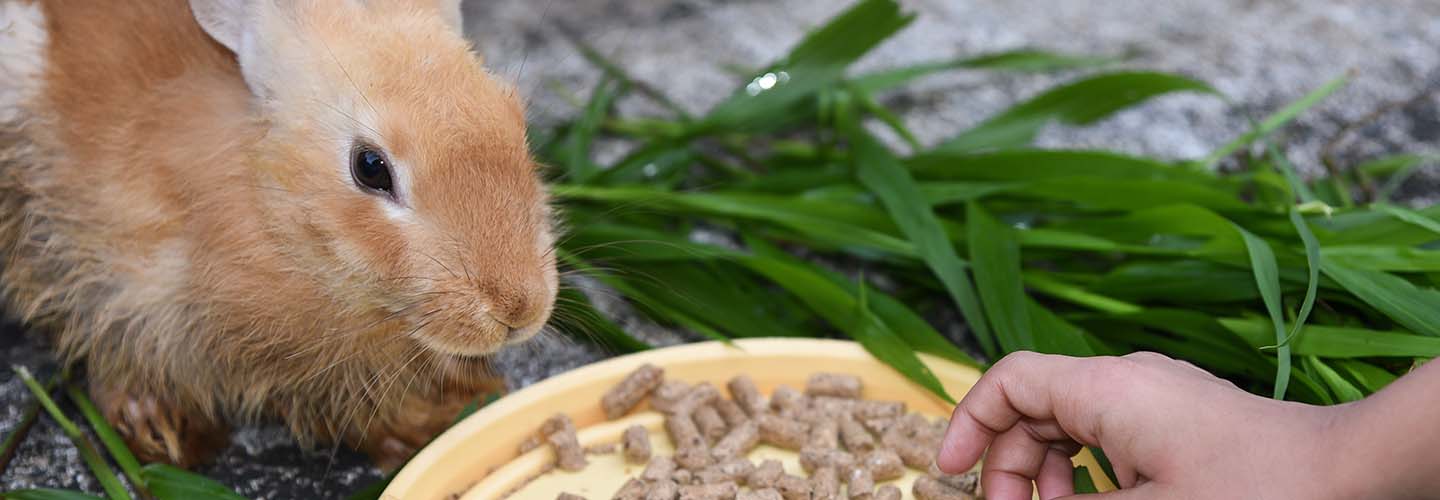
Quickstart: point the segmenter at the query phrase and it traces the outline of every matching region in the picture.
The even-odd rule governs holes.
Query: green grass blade
[[[578,336],[596,341],[606,348],[619,352],[636,352],[651,348],[648,344],[633,337],[611,321],[608,317],[596,310],[587,297],[579,291],[568,287],[558,291],[557,308],[566,313],[557,315],[556,323],[562,330]]]
[[[1404,272],[1440,272],[1440,251],[1403,246],[1336,245],[1323,248],[1322,255],[1327,259],[1352,268],[1377,271]]]
[[[616,80],[606,78],[594,90],[581,118],[575,122],[559,146],[558,156],[570,182],[584,183],[600,171],[590,157],[592,143],[610,109],[612,104],[622,91],[623,85]]]
[[[1396,380],[1398,376],[1382,368],[1363,361],[1340,359],[1342,360],[1333,360],[1340,370],[1349,375],[1351,379],[1355,380],[1369,393],[1377,392]]]
[[[11,500],[106,500],[101,497],[88,494],[83,492],[43,488],[38,489],[28,489],[11,491],[0,493],[0,498]]]
[[[1053,179],[1069,179],[1079,177],[1122,181],[1139,180],[1165,180],[1207,187],[1236,189],[1233,184],[1209,172],[1200,172],[1182,168],[1166,162],[1103,151],[1053,150],[1019,149],[984,153],[964,153],[933,151],[914,156],[906,162],[916,177],[928,181],[950,180],[954,181],[1031,182]]]
[[[1364,302],[1387,316],[1399,324],[1418,333],[1433,336],[1440,336],[1440,292],[1432,288],[1421,288],[1402,278],[1383,272],[1354,269],[1332,261],[1322,259],[1322,269],[1325,274]]]
[[[1324,362],[1315,356],[1308,356],[1303,359],[1306,364],[1330,389],[1335,395],[1339,402],[1346,403],[1357,401],[1363,398],[1364,394],[1357,388]]]
[[[1129,314],[1141,312],[1143,307],[1092,292],[1082,287],[1073,285],[1056,279],[1050,275],[1038,272],[1024,272],[1023,281],[1026,286],[1042,294],[1099,311],[1114,314]]]
[[[1090,472],[1086,466],[1075,466],[1073,470],[1074,494],[1090,494],[1099,492],[1091,476]]]
[[[1388,204],[1378,203],[1373,206],[1374,209],[1387,214],[1397,219],[1435,233],[1440,238],[1440,222],[1424,214],[1410,209]]]
[[[132,484],[143,496],[146,491],[146,484],[142,478],[140,464],[118,433],[100,413],[84,392],[78,387],[72,384],[67,386],[67,395],[80,411],[112,458]]]
[[[988,355],[995,356],[997,346],[986,321],[984,310],[976,294],[964,263],[959,257],[939,219],[924,198],[918,186],[910,174],[888,150],[871,136],[852,117],[842,125],[842,131],[851,141],[857,178],[864,187],[874,193],[901,231],[914,245],[915,250],[944,286],[951,299],[956,303],[979,343]]]
[[[1350,76],[1346,75],[1334,79],[1271,115],[1250,130],[1213,152],[1205,158],[1199,161],[1199,165],[1207,168],[1212,167],[1221,160],[1233,154],[1239,149],[1268,136],[1278,129],[1292,121],[1303,112],[1311,108],[1347,84]]]
[[[972,201],[967,204],[967,222],[969,250],[977,289],[1002,350],[1007,353],[1022,350],[1036,350],[1037,341],[1031,327],[1026,295],[1021,279],[1020,250],[1012,229],[1002,225],[996,220],[977,202]]]
[[[1042,128],[1052,121],[1073,125],[1087,125],[1156,96],[1180,91],[1210,93],[1216,92],[1205,83],[1177,75],[1152,72],[1117,72],[1088,77],[1048,91],[987,120],[974,128],[938,146],[936,150],[954,152],[1013,148],[1028,145]]]
[[[38,383],[24,366],[12,366],[12,368],[23,383],[39,401],[42,406],[76,447],[82,460],[87,466],[100,484],[107,497],[113,500],[129,500],[131,496],[110,467],[77,425],[64,415],[43,387]]]
[[[143,467],[142,474],[157,500],[245,500],[245,498],[222,484],[209,478],[167,465],[159,464],[150,464]]]
[[[1242,237],[1248,252],[1256,286],[1260,293],[1267,312],[1274,326],[1277,359],[1280,365],[1276,373],[1273,399],[1283,400],[1288,387],[1291,368],[1291,348],[1286,342],[1287,338],[1283,310],[1278,268],[1274,254],[1268,243],[1259,237],[1237,225],[1235,227]]]
[[[1324,358],[1356,358],[1377,357],[1422,358],[1440,357],[1440,338],[1416,335],[1410,332],[1373,330],[1353,327],[1325,326],[1312,324],[1306,326],[1301,333],[1291,344],[1293,354],[1303,356],[1312,355]],[[1273,326],[1269,320],[1246,318],[1220,318],[1218,322],[1257,349],[1273,343]]]
[[[1303,217],[1298,210],[1292,207],[1289,213],[1290,220],[1303,243],[1306,255],[1308,272],[1306,292],[1299,312],[1285,340],[1279,343],[1276,347],[1288,345],[1301,330],[1311,314],[1318,292],[1321,261],[1321,249],[1318,242]]]
[[[1098,56],[1075,55],[1030,49],[1021,49],[958,59],[925,63],[899,68],[883,70],[865,74],[853,79],[851,86],[868,93],[874,93],[900,86],[922,77],[945,71],[961,69],[993,70],[1027,72],[1038,72],[1096,67],[1117,62],[1117,58]]]

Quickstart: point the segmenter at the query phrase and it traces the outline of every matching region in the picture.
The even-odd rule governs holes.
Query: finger
[[[1071,458],[1072,454],[1060,444],[1049,446],[1036,483],[1041,499],[1047,500],[1074,494],[1074,470]]]
[[[1085,384],[1074,381],[1087,368],[1079,358],[1016,352],[996,363],[965,396],[954,411],[937,459],[938,466],[946,472],[959,473],[972,467],[995,438],[1012,427],[1022,418],[1028,417],[1037,420],[1055,420],[1057,407],[1067,416],[1059,422],[1065,428],[1093,429],[1097,427],[1098,409],[1088,407],[1094,404],[1087,395],[1092,389]],[[1073,436],[1078,441],[1094,444],[1091,436]]]
[[[982,470],[981,478],[987,498],[994,500],[1019,500],[1030,499],[1032,494],[1032,481],[1038,478],[1050,447],[1050,442],[1039,438],[1031,432],[1026,424],[1022,422],[997,436],[986,455]]]
[[[1060,497],[1053,500],[1148,500],[1160,498],[1171,499],[1176,498],[1173,491],[1164,491],[1157,485],[1152,483],[1137,487],[1096,494],[1085,494]]]

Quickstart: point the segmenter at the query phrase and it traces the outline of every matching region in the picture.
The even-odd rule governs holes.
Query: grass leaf
[[[1204,167],[1212,167],[1221,160],[1229,156],[1239,149],[1268,136],[1346,85],[1349,77],[1345,75],[1334,79],[1271,115],[1250,130],[1215,151],[1198,163]]]
[[[1212,93],[1216,92],[1205,83],[1177,75],[1152,72],[1116,72],[1089,77],[1051,90],[1013,107],[937,147],[938,151],[959,152],[1020,147],[1030,144],[1041,128],[1054,121],[1072,125],[1086,125],[1156,96],[1181,91]]]
[[[245,498],[222,484],[206,477],[164,464],[150,464],[143,467],[142,474],[152,493],[159,500],[245,500]]]
[[[1308,356],[1303,359],[1306,364],[1331,390],[1342,404],[1361,400],[1365,395],[1357,388],[1324,362],[1315,356]]]
[[[1029,72],[1037,72],[1095,67],[1116,62],[1117,58],[1065,54],[1031,49],[1022,49],[951,60],[925,63],[899,68],[878,71],[859,76],[852,80],[851,86],[866,93],[874,93],[900,86],[918,78],[945,71],[961,69],[994,70]]]
[[[1291,357],[1290,347],[1287,342],[1278,268],[1273,251],[1265,241],[1252,233],[1240,227],[1236,226],[1245,243],[1248,252],[1256,286],[1259,291],[1274,328],[1277,357],[1279,364],[1277,369],[1273,394],[1273,399],[1283,399],[1289,384]]]
[[[1038,347],[1031,327],[1026,295],[1021,281],[1020,264],[1020,250],[1012,229],[1002,225],[996,220],[977,202],[972,201],[967,204],[967,218],[968,240],[977,289],[1002,350],[1006,353],[1022,350],[1034,350]]]
[[[101,497],[82,492],[55,489],[42,488],[38,489],[33,489],[17,490],[0,493],[0,498],[11,500],[106,500]]]
[[[143,479],[139,462],[118,433],[100,413],[84,392],[77,385],[67,385],[67,393],[71,400],[81,412],[114,461],[137,490],[142,492],[146,491],[146,484]]]
[[[1421,288],[1400,277],[1384,272],[1354,269],[1329,260],[1322,260],[1322,269],[1327,276],[1334,280],[1357,297],[1403,326],[1419,333],[1431,336],[1440,336],[1440,292],[1432,288]]]

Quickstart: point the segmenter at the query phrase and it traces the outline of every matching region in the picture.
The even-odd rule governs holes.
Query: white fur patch
[[[27,0],[0,0],[0,76],[0,108],[0,123],[11,123],[20,120],[23,106],[40,91],[45,63],[45,51],[48,40],[43,9],[38,3]]]

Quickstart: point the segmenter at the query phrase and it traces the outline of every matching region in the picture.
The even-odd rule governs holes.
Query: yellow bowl
[[[548,468],[554,454],[545,446],[522,455],[517,452],[520,441],[535,433],[542,421],[556,413],[568,413],[580,429],[580,443],[586,446],[616,442],[624,427],[637,423],[658,431],[661,417],[644,407],[617,421],[606,421],[599,403],[601,395],[635,368],[648,362],[664,369],[666,377],[692,382],[709,381],[720,387],[734,375],[748,373],[764,393],[782,384],[801,389],[811,372],[826,371],[855,374],[863,379],[865,398],[904,401],[912,411],[935,416],[947,416],[953,407],[875,359],[855,342],[817,339],[747,339],[728,344],[708,342],[657,349],[607,360],[567,372],[507,396],[473,414],[437,438],[406,465],[383,492],[382,500],[496,499],[517,489]],[[516,500],[554,499],[553,490],[569,485],[584,485],[590,499],[608,498],[633,470],[616,457],[591,457],[592,465],[579,473],[554,473],[556,485],[529,485]],[[923,353],[921,357],[954,397],[959,398],[980,378],[979,371]],[[1087,465],[1101,489],[1112,488],[1087,452],[1076,458],[1076,464]]]

